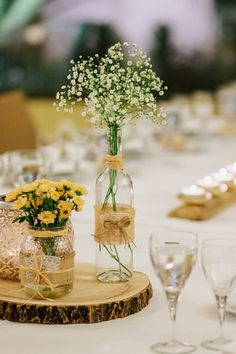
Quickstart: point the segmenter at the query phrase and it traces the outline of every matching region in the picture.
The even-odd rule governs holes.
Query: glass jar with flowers
[[[106,158],[105,169],[96,181],[95,219],[95,240],[97,244],[96,271],[97,279],[104,282],[114,282],[127,281],[132,275],[132,258],[134,242],[134,219],[133,196],[133,186],[130,178],[123,168],[124,161],[121,148],[121,129],[127,123],[132,123],[138,118],[147,118],[159,124],[165,121],[165,114],[156,101],[156,96],[162,96],[167,88],[153,70],[150,60],[145,53],[134,45],[126,43],[117,43],[110,48],[105,56],[100,58],[98,54],[87,59],[80,58],[78,62],[71,61],[72,66],[67,77],[69,82],[61,87],[61,91],[57,93],[55,105],[59,111],[63,109],[67,112],[72,112],[75,104],[80,103],[84,97],[84,114],[89,122],[100,128],[106,128],[108,136],[108,145]]]
[[[8,193],[5,199],[9,202],[13,202],[13,208],[21,210],[23,215],[15,219],[14,222],[26,222],[28,234],[21,246],[20,252],[19,269],[20,278],[22,290],[31,298],[39,298],[43,299],[60,297],[71,291],[73,287],[74,273],[74,256],[75,254],[71,240],[68,236],[67,224],[72,211],[81,211],[84,203],[82,196],[86,194],[84,186],[76,185],[66,180],[61,180],[57,182],[46,180],[36,180],[30,184],[26,184]]]

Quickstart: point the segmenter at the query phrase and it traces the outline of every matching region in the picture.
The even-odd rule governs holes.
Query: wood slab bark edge
[[[0,319],[17,322],[28,323],[51,324],[89,324],[112,320],[129,316],[142,310],[148,305],[153,293],[151,284],[145,273],[134,272],[134,276],[130,282],[135,282],[135,286],[130,287],[124,284],[124,290],[119,295],[115,295],[113,299],[110,295],[105,303],[103,298],[100,304],[99,299],[93,303],[84,304],[84,302],[73,303],[70,305],[68,297],[63,305],[63,298],[58,299],[58,304],[56,299],[52,302],[47,302],[35,300],[28,301],[21,298],[16,298],[12,297],[6,298],[0,289]],[[0,279],[0,283],[6,282],[8,289],[12,284],[16,287],[16,282],[7,281]],[[93,281],[87,286],[92,291],[96,291],[92,284],[97,284]],[[105,284],[104,289],[110,290],[113,284]],[[73,298],[77,298],[75,292],[80,289],[73,289]],[[100,288],[100,297],[103,290],[101,291],[103,284],[97,283]],[[86,286],[85,280],[83,286]]]

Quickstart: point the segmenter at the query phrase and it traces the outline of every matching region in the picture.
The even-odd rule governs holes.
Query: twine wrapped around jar
[[[38,237],[42,238],[47,237],[45,238],[52,237],[56,237],[65,236],[63,235],[67,234],[67,228],[64,228],[56,231],[52,230],[44,230],[33,228],[28,228],[29,232],[32,237]]]
[[[20,255],[20,272],[19,272],[22,290],[28,294],[30,293],[31,298],[39,298],[44,299],[58,297],[58,289],[62,289],[64,287],[71,287],[74,279],[74,259],[75,253],[72,249],[74,248],[63,251],[61,244],[62,240],[56,241],[60,237],[65,240],[68,238],[67,233],[67,228],[55,230],[45,230],[34,228],[28,228],[30,239],[26,243],[32,243],[32,247],[26,253],[22,248]]]
[[[49,287],[52,293],[56,290],[56,284],[68,284],[73,282],[74,278],[74,257],[75,253],[71,254],[60,261],[60,270],[49,270],[45,269],[45,261],[47,256],[43,256],[35,254],[27,257],[20,255],[20,279],[22,284],[29,283],[29,279],[35,290],[35,291],[31,298],[39,297],[43,299],[46,299],[42,292],[40,287],[45,285]]]

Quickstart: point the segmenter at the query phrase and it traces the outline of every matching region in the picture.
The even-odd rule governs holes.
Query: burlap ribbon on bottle
[[[124,160],[122,155],[120,154],[115,155],[111,155],[107,154],[105,160],[105,165],[107,168],[114,169],[121,169],[123,168]]]
[[[99,243],[114,244],[126,244],[134,242],[134,223],[135,209],[123,204],[116,204],[116,211],[114,211],[111,205],[107,205],[105,210],[102,210],[101,206],[95,206],[95,241]]]
[[[38,297],[45,300],[49,300],[42,294],[41,287],[48,286],[52,293],[56,290],[56,286],[60,284],[66,285],[72,283],[74,279],[74,258],[75,252],[74,252],[60,259],[60,264],[59,269],[52,269],[48,270],[45,266],[45,259],[49,256],[34,254],[27,256],[20,254],[20,270],[19,274],[21,283],[23,288],[29,287],[30,284],[34,286],[32,287],[35,291],[31,298],[36,298]]]

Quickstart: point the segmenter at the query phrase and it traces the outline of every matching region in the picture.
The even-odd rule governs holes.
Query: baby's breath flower
[[[150,60],[145,52],[134,44],[122,43],[119,42],[108,49],[107,54],[100,59],[98,53],[84,61],[81,55],[78,62],[71,61],[72,67],[69,71],[67,78],[69,83],[61,87],[61,91],[56,94],[56,109],[59,110],[63,109],[67,112],[73,112],[72,106],[78,103],[85,97],[84,101],[85,105],[82,115],[91,123],[98,127],[102,127],[113,124],[121,126],[138,118],[144,117],[153,121],[161,124],[165,117],[163,111],[158,105],[155,98],[157,95],[162,96],[167,88],[153,70]]]

